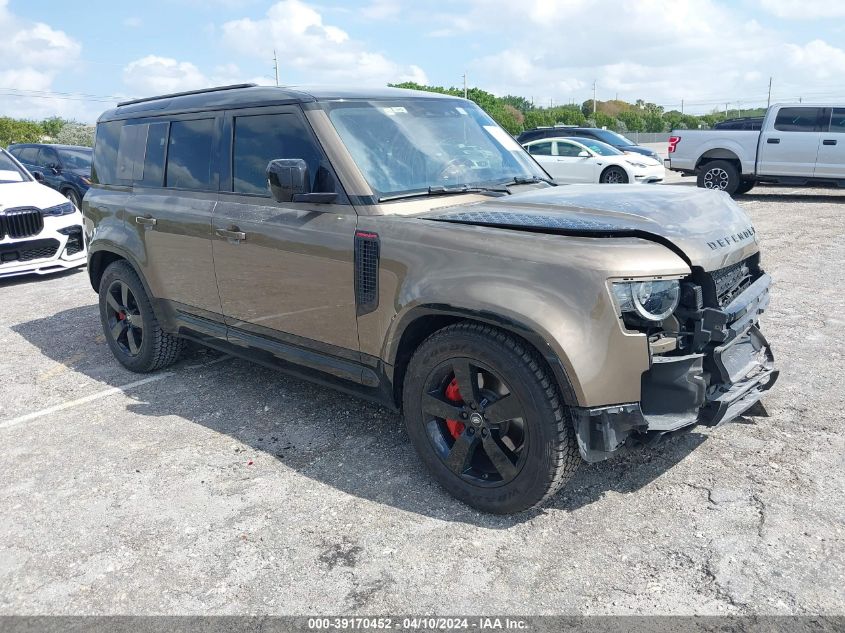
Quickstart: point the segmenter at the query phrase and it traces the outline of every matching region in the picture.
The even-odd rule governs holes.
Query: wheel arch
[[[496,327],[516,337],[536,351],[545,362],[550,372],[554,376],[562,394],[565,405],[578,406],[576,390],[566,370],[565,361],[554,349],[544,334],[528,321],[497,313],[437,304],[428,304],[415,307],[398,320],[385,344],[384,358],[392,368],[393,399],[401,408],[404,379],[413,353],[423,341],[439,330],[458,322],[470,321]]]
[[[735,164],[740,175],[743,173],[742,162],[737,153],[730,149],[720,147],[709,149],[702,154],[696,162],[695,169],[697,171],[709,163],[716,160],[724,160]]]
[[[89,279],[92,287],[95,292],[99,292],[99,287],[103,274],[110,264],[116,261],[123,260],[128,262],[133,268],[140,279],[146,293],[152,299],[152,294],[146,280],[141,272],[141,268],[131,255],[123,249],[116,245],[111,244],[90,248],[89,246],[88,269]]]

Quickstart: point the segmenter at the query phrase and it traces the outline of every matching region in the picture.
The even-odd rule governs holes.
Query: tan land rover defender
[[[757,237],[748,217],[725,193],[668,186],[616,185],[556,186],[522,147],[472,102],[448,96],[389,89],[372,91],[308,90],[240,85],[127,102],[101,116],[97,126],[91,188],[83,202],[91,284],[98,293],[103,330],[116,359],[134,371],[149,372],[175,362],[186,338],[361,395],[403,412],[409,438],[436,480],[457,498],[483,511],[512,514],[543,502],[570,478],[580,462],[604,460],[628,442],[643,441],[696,424],[717,425],[745,413],[777,379],[773,356],[757,322],[769,299],[770,277],[762,270]]]

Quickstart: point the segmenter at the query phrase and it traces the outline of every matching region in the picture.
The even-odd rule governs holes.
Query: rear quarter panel
[[[673,130],[672,135],[680,137],[681,141],[677,143],[675,151],[669,155],[671,169],[694,171],[702,157],[733,159],[738,158],[742,166],[742,173],[746,175],[754,175],[757,149],[760,132],[747,130]]]

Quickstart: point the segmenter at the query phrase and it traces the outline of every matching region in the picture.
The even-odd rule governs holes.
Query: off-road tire
[[[729,161],[721,160],[714,160],[700,167],[697,176],[697,186],[701,188],[720,190],[732,195],[736,193],[742,182],[739,172],[735,164]]]
[[[616,166],[609,166],[602,172],[599,182],[603,184],[625,184],[629,182],[628,174],[622,167]]]
[[[166,367],[177,361],[184,347],[185,340],[162,330],[140,278],[131,265],[123,259],[109,265],[102,276],[99,289],[99,310],[105,338],[116,359],[129,370],[140,373],[146,373]],[[131,355],[122,349],[112,334],[108,322],[108,314],[107,293],[112,284],[119,281],[127,285],[131,291],[142,320],[143,334],[138,355]]]
[[[420,345],[411,359],[404,383],[403,404],[406,427],[411,441],[420,457],[438,483],[456,498],[481,511],[499,514],[510,514],[536,507],[555,494],[573,475],[582,461],[567,407],[563,403],[559,388],[544,360],[524,342],[499,329],[478,323],[462,322],[447,327],[433,334]],[[507,383],[510,393],[517,395],[523,414],[522,420],[528,431],[527,455],[521,468],[514,479],[497,487],[484,487],[470,483],[448,468],[432,442],[426,425],[431,423],[431,416],[423,412],[423,399],[430,376],[455,358],[467,358],[486,365],[498,372]]]

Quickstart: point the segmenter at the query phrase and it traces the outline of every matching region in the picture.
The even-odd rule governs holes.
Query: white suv
[[[41,184],[15,159],[0,147],[0,278],[31,273],[46,274],[86,265],[86,251],[83,237],[81,212],[61,194]]]

